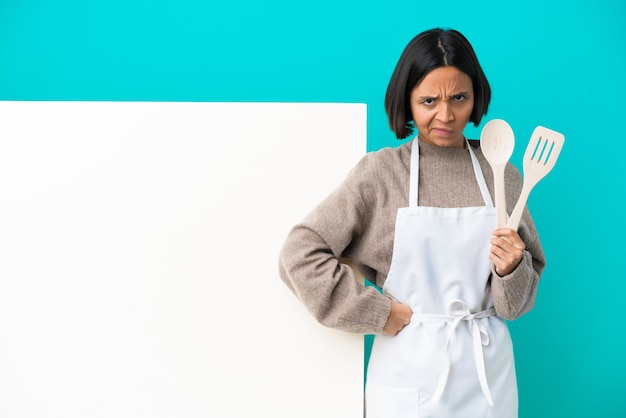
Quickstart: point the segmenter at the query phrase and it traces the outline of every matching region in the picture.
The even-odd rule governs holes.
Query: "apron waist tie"
[[[489,336],[486,329],[477,319],[480,319],[496,315],[495,308],[491,308],[477,313],[472,313],[467,305],[462,300],[453,300],[450,305],[450,315],[422,314],[416,314],[412,317],[417,321],[427,323],[453,322],[446,344],[444,356],[444,365],[437,383],[435,391],[431,401],[435,404],[438,403],[444,391],[450,371],[451,363],[449,348],[452,336],[461,321],[468,321],[473,340],[474,354],[478,376],[481,388],[487,402],[490,406],[494,406],[487,379],[484,360],[483,347],[489,344]]]

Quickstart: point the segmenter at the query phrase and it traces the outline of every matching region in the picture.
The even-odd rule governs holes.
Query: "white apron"
[[[413,314],[411,321],[397,336],[376,336],[369,362],[366,387],[366,418],[484,418],[517,418],[518,400],[512,345],[507,326],[495,313],[488,281],[490,274],[489,241],[495,226],[495,210],[478,162],[469,144],[467,146],[485,206],[460,208],[418,207],[419,143],[415,137],[411,154],[409,207],[398,209],[391,267],[383,289],[386,295],[411,307]]]

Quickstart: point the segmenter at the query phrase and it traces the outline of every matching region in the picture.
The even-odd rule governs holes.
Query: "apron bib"
[[[507,326],[495,313],[488,282],[491,271],[489,239],[495,227],[495,210],[477,159],[468,142],[467,146],[485,207],[443,208],[418,206],[419,142],[415,137],[411,153],[409,207],[398,209],[390,271],[383,288],[384,294],[401,303],[409,305],[413,312],[411,322],[396,336],[377,335],[374,340],[368,368],[366,390],[366,410],[368,418],[447,418],[462,417],[517,418],[518,397],[512,345]]]

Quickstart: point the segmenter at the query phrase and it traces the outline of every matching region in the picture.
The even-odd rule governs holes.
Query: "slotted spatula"
[[[564,135],[560,133],[538,125],[533,132],[525,152],[523,160],[523,187],[519,198],[506,226],[517,231],[523,211],[526,206],[529,194],[535,185],[552,170],[563,146],[564,142]]]

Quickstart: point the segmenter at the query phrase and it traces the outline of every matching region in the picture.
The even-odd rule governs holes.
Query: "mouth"
[[[449,130],[451,129],[436,127],[438,128],[432,128],[430,132],[440,137],[449,137],[453,135],[453,130]]]

